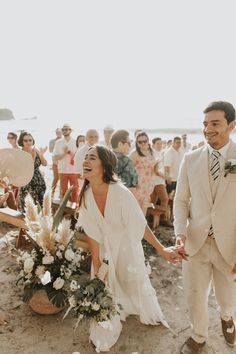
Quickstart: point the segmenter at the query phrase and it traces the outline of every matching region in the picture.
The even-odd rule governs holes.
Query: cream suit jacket
[[[188,254],[192,256],[198,252],[205,242],[208,236],[209,229],[211,224],[213,225],[214,235],[219,250],[225,260],[228,264],[233,265],[236,261],[236,174],[228,174],[225,178],[222,170],[214,204],[212,199],[209,175],[208,148],[205,146],[186,154],[181,166],[177,183],[177,188],[174,203],[174,219],[175,235],[181,234],[186,236],[186,240],[185,247]],[[236,144],[231,141],[227,153],[226,161],[229,159],[236,159]]]

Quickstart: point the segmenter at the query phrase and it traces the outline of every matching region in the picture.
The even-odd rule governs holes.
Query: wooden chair
[[[0,220],[16,227],[19,228],[19,233],[16,242],[16,248],[20,248],[25,241],[24,233],[27,228],[26,223],[25,225],[24,217],[19,211],[6,207],[4,208],[0,208]]]

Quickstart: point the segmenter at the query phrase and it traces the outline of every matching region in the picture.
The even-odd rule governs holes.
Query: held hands
[[[181,235],[181,237],[179,236],[176,237],[176,240],[175,247],[180,247],[179,251],[178,251],[180,256],[183,257],[181,258],[187,261],[188,259],[188,254],[186,253],[185,246],[185,239],[187,238]]]
[[[160,254],[161,254],[162,257],[169,262],[175,265],[180,262],[182,261],[182,256],[181,252],[183,252],[183,247],[181,246],[173,246],[171,247],[163,248]]]

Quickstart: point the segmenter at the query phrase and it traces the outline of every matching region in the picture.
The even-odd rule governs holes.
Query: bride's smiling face
[[[85,157],[85,159],[83,163],[83,177],[90,181],[93,180],[99,181],[103,179],[103,168],[101,160],[99,159],[96,147],[91,147]]]

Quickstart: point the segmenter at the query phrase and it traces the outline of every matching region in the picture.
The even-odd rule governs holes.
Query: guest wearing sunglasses
[[[7,139],[9,143],[12,147],[13,148],[19,148],[19,146],[17,144],[17,134],[13,132],[9,132],[7,136]]]
[[[44,158],[44,154],[48,147],[37,149],[35,147],[35,143],[34,139],[30,133],[25,131],[20,134],[19,140],[18,138],[18,143],[22,150],[28,152],[32,157],[34,161],[34,174],[30,182],[25,186],[20,188],[20,198],[19,209],[24,212],[25,202],[25,197],[29,192],[36,204],[43,205],[43,200],[44,194],[46,190],[46,186],[43,175],[39,169],[40,165],[46,166],[48,161]]]
[[[136,196],[140,206],[145,216],[146,215],[148,207],[150,203],[150,195],[153,191],[153,187],[152,177],[154,173],[154,166],[156,162],[152,149],[150,145],[149,140],[147,133],[142,131],[136,135],[136,149],[131,153],[130,157],[137,171],[138,175],[138,182]]]
[[[130,149],[131,143],[129,139],[129,132],[125,130],[117,130],[112,134],[110,142],[111,142],[112,149],[115,154],[117,158],[117,164],[115,170],[115,172],[119,178],[128,189],[135,195],[136,193],[136,189],[138,182],[138,175],[132,161],[128,156]]]

